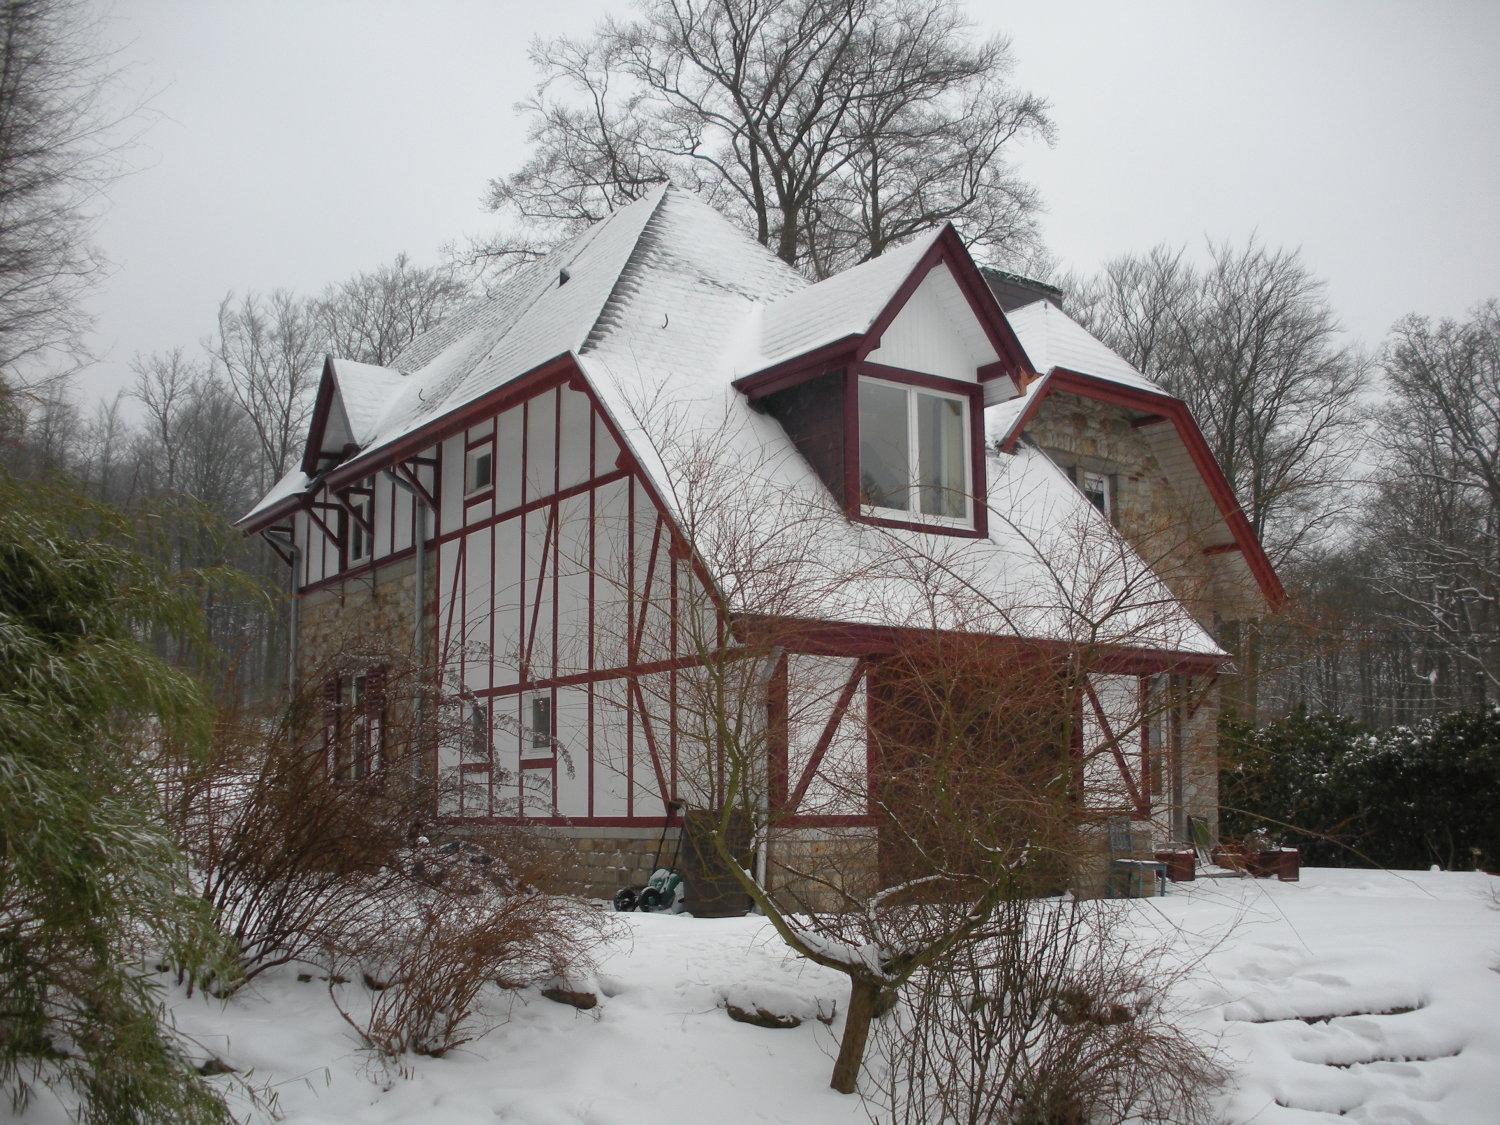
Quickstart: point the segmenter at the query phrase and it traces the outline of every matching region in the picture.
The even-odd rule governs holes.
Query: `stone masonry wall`
[[[1075,463],[1082,469],[1115,476],[1114,516],[1116,525],[1199,621],[1211,626],[1219,619],[1233,619],[1237,613],[1225,611],[1232,592],[1219,589],[1210,564],[1202,554],[1203,527],[1196,527],[1187,519],[1189,509],[1160,466],[1146,439],[1119,407],[1070,396],[1054,396],[1045,401],[1026,433],[1061,464]]]
[[[298,679],[330,665],[354,639],[365,639],[380,647],[407,652],[413,645],[415,614],[415,559],[409,557],[302,595],[299,610]],[[430,572],[427,581],[429,603],[435,586]]]
[[[833,910],[844,906],[839,891],[844,890],[857,898],[873,892],[878,882],[878,839],[874,828],[786,828],[773,835],[766,873],[777,902],[790,909]]]

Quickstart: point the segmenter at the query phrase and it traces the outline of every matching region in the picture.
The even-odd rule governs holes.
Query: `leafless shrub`
[[[866,1097],[873,1118],[895,1122],[1044,1122],[1055,1125],[1101,1121],[1197,1122],[1207,1117],[1207,1096],[1223,1075],[1206,1046],[1174,1023],[1166,994],[1185,969],[1167,967],[1159,952],[1143,951],[1125,939],[1113,904],[1059,898],[1007,901],[996,912],[981,938],[961,945],[911,979],[894,1014],[878,1026],[867,1086],[880,1092]]]
[[[362,1018],[353,1015],[332,982],[340,973],[330,973],[330,993],[340,1013],[370,1050],[388,1061],[409,1054],[439,1057],[489,1030],[479,1011],[485,986],[522,987],[556,976],[589,971],[593,952],[612,932],[610,916],[577,900],[542,893],[528,883],[518,883],[506,891],[493,886],[477,893],[424,889],[403,898],[396,925],[388,916],[348,942],[341,955],[361,968],[341,975],[371,984],[369,1013]]]
[[[218,716],[216,753],[210,763],[174,776],[167,788],[167,816],[192,861],[204,898],[211,904],[221,929],[232,939],[246,980],[273,966],[310,957],[360,922],[371,908],[396,894],[407,880],[406,853],[436,803],[435,783],[414,768],[438,719],[421,719],[409,702],[421,687],[405,656],[349,644],[340,659],[306,674],[302,691],[277,715],[229,710]],[[330,693],[327,685],[347,677],[351,668],[381,667],[381,697],[359,705]]]

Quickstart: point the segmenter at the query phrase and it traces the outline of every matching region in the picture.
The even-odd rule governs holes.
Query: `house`
[[[777,625],[775,657],[752,709],[767,732],[766,801],[782,813],[767,856],[876,850],[867,803],[871,688],[883,657],[919,631],[962,630],[1041,649],[1079,640],[1105,655],[1091,675],[1073,749],[1090,808],[1129,817],[1156,842],[1183,838],[1187,814],[1215,815],[1217,678],[1229,658],[1213,634],[1279,604],[1283,593],[1189,411],[1064,314],[1056,290],[976,267],[951,226],[813,284],[688,193],[665,187],[611,215],[412,344],[388,369],[327,358],[302,462],[240,522],[269,540],[291,567],[296,661],[314,667],[352,630],[410,637],[473,734],[433,749],[432,769],[455,783],[440,813],[456,829],[524,821],[578,844],[575,885],[608,894],[643,867],[674,798],[694,795],[705,748],[682,713],[708,619],[728,644],[757,623]],[[337,711],[379,709],[378,672],[355,669],[325,686]],[[378,769],[381,723],[365,721],[354,752],[332,731],[329,752]]]

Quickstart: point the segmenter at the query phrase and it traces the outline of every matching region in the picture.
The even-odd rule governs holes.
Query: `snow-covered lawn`
[[[815,1015],[845,1006],[842,977],[792,960],[762,920],[629,915],[625,939],[604,957],[598,977],[600,1005],[584,1013],[528,993],[495,993],[489,1008],[502,1023],[478,1041],[443,1059],[412,1059],[406,1075],[382,1075],[332,1009],[323,981],[298,982],[296,967],[265,975],[225,1005],[198,996],[174,1002],[176,1021],[205,1049],[276,1092],[285,1119],[296,1122],[465,1122],[737,1125],[742,1122],[865,1122],[862,1103],[827,1090],[835,1036]],[[1500,1121],[1500,881],[1480,875],[1308,870],[1300,884],[1221,879],[1174,887],[1165,899],[1116,904],[1145,943],[1164,943],[1195,965],[1179,994],[1190,1024],[1218,1048],[1235,1076],[1220,1105],[1223,1121],[1274,1123],[1350,1120],[1455,1125]],[[721,1007],[726,996],[740,1004],[766,1003],[810,1017],[796,1030],[768,1030],[731,1021]],[[31,1121],[61,1120],[55,1102],[44,1093],[28,1115]]]

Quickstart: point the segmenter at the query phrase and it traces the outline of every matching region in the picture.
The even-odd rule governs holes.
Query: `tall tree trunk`
[[[843,1035],[830,1086],[839,1093],[850,1094],[855,1093],[872,1019],[881,988],[878,983],[862,977],[851,977],[850,997]]]

